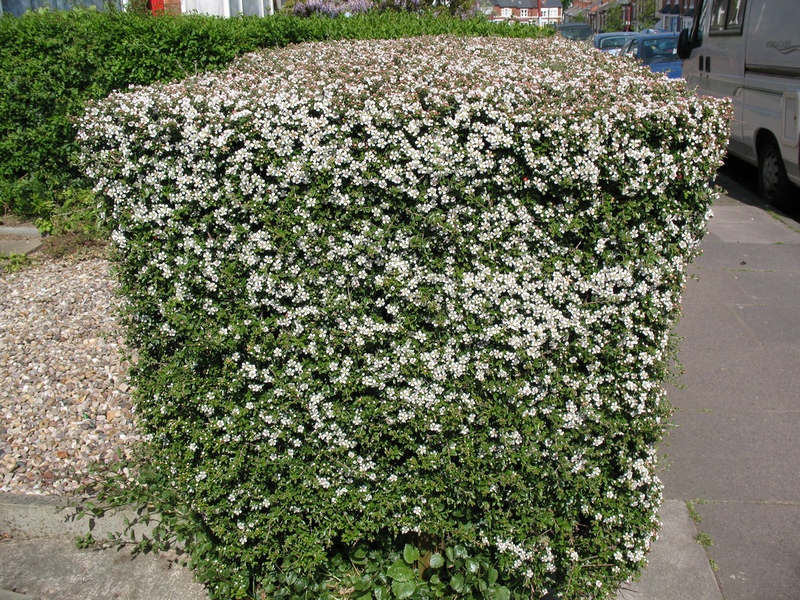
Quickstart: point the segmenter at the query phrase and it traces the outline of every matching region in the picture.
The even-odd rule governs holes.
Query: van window
[[[745,7],[747,0],[713,0],[711,16],[710,31],[711,34],[741,34]]]

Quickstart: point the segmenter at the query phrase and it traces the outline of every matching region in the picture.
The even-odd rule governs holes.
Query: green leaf
[[[506,587],[500,586],[493,589],[493,596],[494,600],[510,600],[511,595],[510,590]]]
[[[404,553],[403,552],[404,559],[408,564],[412,564],[420,558],[420,554],[417,548],[409,544],[405,544]]]
[[[354,558],[358,560],[362,560],[366,558],[367,554],[367,552],[364,548],[360,548],[353,554]]]
[[[490,567],[488,574],[488,582],[490,586],[493,586],[497,580],[499,575],[498,571],[493,567]]]
[[[386,587],[380,586],[373,589],[373,596],[375,600],[388,600],[390,597],[390,592]]]
[[[439,553],[433,553],[430,558],[429,564],[431,568],[437,568],[441,567],[445,564],[444,557]]]
[[[472,558],[466,558],[465,564],[467,571],[472,574],[477,573],[480,567],[480,563],[476,559]]]
[[[396,598],[400,599],[404,598],[408,598],[412,596],[416,590],[417,586],[416,582],[412,581],[394,581],[392,584],[392,590]]]
[[[463,593],[466,589],[465,581],[464,580],[464,576],[460,574],[454,574],[450,582],[452,589],[458,593]]]
[[[387,573],[390,578],[396,581],[405,582],[414,581],[416,577],[415,573],[402,559],[398,559],[388,568]]]

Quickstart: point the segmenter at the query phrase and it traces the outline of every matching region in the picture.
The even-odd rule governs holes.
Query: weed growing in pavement
[[[641,568],[657,529],[662,486],[656,475],[656,448],[671,412],[662,387],[671,357],[670,328],[677,316],[688,263],[696,254],[715,191],[709,186],[726,144],[728,104],[695,97],[683,85],[565,40],[439,39],[307,44],[243,57],[228,71],[122,92],[89,107],[77,139],[112,231],[129,343],[139,356],[132,373],[139,427],[146,438],[138,463],[121,466],[100,491],[101,503],[138,503],[146,516],[158,511],[162,526],[145,547],[184,542],[199,577],[217,598],[540,598],[552,590],[568,599],[606,597]]]
[[[690,517],[698,527],[701,522],[702,518],[696,508],[697,505],[707,504],[706,500],[698,499],[685,501]],[[702,545],[708,555],[709,548],[713,545],[713,539],[706,533],[698,529],[694,539]],[[717,564],[712,558],[708,557],[709,563],[712,570],[716,572],[719,568]]]
[[[696,505],[702,505],[707,503],[707,501],[702,499],[697,499],[693,500],[687,500],[685,504],[689,513],[690,518],[698,525],[702,522],[702,517],[696,509]]]

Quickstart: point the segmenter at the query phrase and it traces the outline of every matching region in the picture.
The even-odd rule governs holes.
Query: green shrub
[[[307,44],[246,56],[227,71],[119,93],[88,108],[78,140],[116,244],[129,342],[139,355],[133,377],[139,426],[147,438],[137,484],[107,494],[151,503],[188,542],[194,566],[215,597],[330,598],[538,598],[553,589],[567,599],[604,597],[640,568],[657,529],[661,486],[656,474],[656,446],[670,413],[661,384],[667,374],[670,327],[678,313],[687,262],[696,254],[712,196],[711,180],[726,145],[726,103],[696,98],[684,85],[558,37],[540,41],[443,37],[410,40]]]
[[[166,14],[156,18],[131,13],[78,10],[66,12],[34,12],[19,18],[7,16],[0,21],[0,206],[15,214],[48,218],[64,189],[80,189],[80,166],[72,161],[76,148],[73,118],[81,114],[86,101],[104,98],[112,91],[159,81],[172,81],[206,71],[224,68],[237,56],[257,49],[307,41],[332,39],[404,37],[432,34],[539,36],[545,32],[536,28],[513,28],[476,19],[468,20],[404,13],[375,13],[335,19],[316,17],[307,20],[281,13],[267,18],[248,17],[227,19],[198,15],[177,16]]]

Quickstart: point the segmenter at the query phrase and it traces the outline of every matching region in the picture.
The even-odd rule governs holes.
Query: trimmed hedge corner
[[[670,411],[662,390],[687,264],[696,254],[715,191],[710,184],[726,145],[728,104],[696,97],[681,84],[561,38],[532,40],[434,37],[391,41],[314,43],[248,55],[223,72],[118,93],[89,107],[78,135],[84,162],[113,227],[129,342],[139,355],[134,377],[139,427],[148,439],[137,484],[117,493],[153,503],[188,540],[194,566],[216,598],[542,598],[550,589],[566,599],[606,597],[641,568],[658,527],[661,484],[656,475],[656,448]]]

